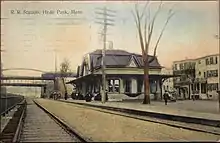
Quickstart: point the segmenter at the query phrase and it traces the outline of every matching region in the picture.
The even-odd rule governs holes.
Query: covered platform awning
[[[80,82],[84,80],[88,80],[88,78],[91,79],[91,78],[93,79],[99,77],[101,78],[102,75],[100,74],[88,74],[90,75],[83,76],[70,81],[65,84],[77,84],[75,83]],[[162,80],[162,81],[168,78],[177,77],[181,76],[181,75],[161,74],[151,74],[150,73],[149,78],[153,79]],[[132,74],[119,74],[121,75],[117,74],[109,74],[105,76],[109,77],[113,76],[114,78],[115,76],[127,78],[128,77],[134,76],[138,77],[142,77],[145,75],[135,74],[136,75]]]
[[[76,84],[76,83],[81,81],[86,80],[89,78],[95,78],[99,76],[100,76],[102,75],[94,74],[88,74],[88,75],[77,78],[66,83],[67,84]]]

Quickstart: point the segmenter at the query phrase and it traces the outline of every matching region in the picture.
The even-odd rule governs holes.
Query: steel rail
[[[62,120],[52,113],[50,112],[45,108],[41,105],[35,101],[33,100],[34,103],[46,113],[62,128],[68,133],[73,136],[80,140],[82,142],[92,142],[92,140],[84,136],[80,133],[76,131],[76,130],[71,127],[66,123]]]
[[[24,119],[26,114],[25,115],[27,108],[27,104],[25,100],[24,103],[24,108],[20,117],[18,125],[13,139],[13,142],[19,142],[22,128],[24,123]]]

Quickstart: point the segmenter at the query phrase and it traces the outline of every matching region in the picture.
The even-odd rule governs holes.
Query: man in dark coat
[[[168,102],[169,95],[167,91],[165,91],[164,95],[163,95],[165,103],[166,106],[167,104],[167,100]]]

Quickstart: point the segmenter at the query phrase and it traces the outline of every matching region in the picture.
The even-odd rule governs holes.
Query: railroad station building
[[[144,99],[144,78],[142,55],[128,52],[123,50],[109,49],[106,51],[105,62],[106,66],[105,70],[106,76],[106,88],[108,95],[109,100],[119,100],[140,99]],[[76,91],[85,96],[88,91],[92,92],[101,92],[102,86],[102,70],[101,66],[102,56],[102,50],[97,50],[87,54],[83,58],[82,63],[77,69],[77,74],[76,79],[69,82],[71,84],[72,84],[76,87]],[[159,63],[156,57],[149,65],[150,68],[149,73],[150,87],[151,99],[159,100],[162,99],[162,82],[168,78],[173,77],[173,75],[169,75],[161,74],[162,67]],[[149,55],[149,60],[154,57]]]

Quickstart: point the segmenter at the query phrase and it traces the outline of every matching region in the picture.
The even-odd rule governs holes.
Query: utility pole
[[[2,52],[6,51],[4,50],[2,50],[1,47],[3,46],[0,46],[0,107],[2,104]],[[2,125],[1,120],[2,122],[2,118],[0,115],[0,133],[1,131],[1,127]],[[7,93],[6,92],[6,94],[7,94]],[[6,98],[6,100],[7,100],[7,99]]]
[[[54,56],[55,59],[54,60],[55,73],[54,74],[54,90],[57,90],[56,81],[56,79],[57,75],[56,77],[57,73],[57,49],[54,49],[55,58]]]
[[[220,111],[220,67],[218,67],[218,82],[219,80],[218,85],[218,92],[217,90],[218,94],[218,96],[219,102],[218,100],[219,104],[219,113]],[[219,35],[215,35],[215,37],[218,41],[219,43],[220,37]],[[220,50],[219,52],[218,59],[217,63],[218,61],[218,66],[220,62]],[[220,3],[219,1],[219,5],[220,7]]]
[[[218,97],[219,101],[219,113],[220,111],[220,65],[218,68],[218,92],[217,90],[218,94],[219,98]],[[218,59],[217,63],[218,61],[218,66],[220,62],[220,50],[219,52]],[[220,39],[220,38],[218,35],[218,39],[217,37],[218,40],[218,44]],[[220,6],[220,1],[219,4]]]
[[[217,90],[218,94],[218,96],[219,102],[218,100],[219,104],[219,113],[220,111],[220,65],[218,68],[218,92]],[[217,63],[218,61],[218,66],[220,62],[220,50],[219,52],[218,59]],[[218,37],[218,43],[219,41],[220,37],[219,39]]]
[[[2,108],[1,104],[2,106],[2,59],[1,54],[2,52],[1,47],[3,46],[0,46],[0,105]],[[1,129],[2,123],[1,125],[2,116],[0,116],[0,131],[1,133]]]
[[[103,12],[94,12],[98,15],[104,16],[101,18],[99,17],[95,19],[100,20],[102,21],[95,22],[102,25],[103,25],[103,33],[101,33],[103,37],[103,42],[102,59],[102,103],[105,103],[106,101],[106,75],[105,71],[106,65],[105,61],[106,47],[107,32],[108,26],[114,26],[114,24],[110,22],[114,22],[114,20],[110,18],[114,17],[116,16],[112,14],[117,12],[115,12],[115,11],[107,9],[105,6],[103,9],[97,8],[97,10],[101,10]]]
[[[55,50],[55,73],[57,73],[57,54]]]

